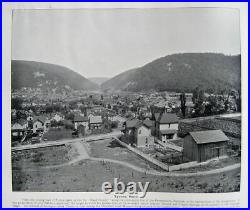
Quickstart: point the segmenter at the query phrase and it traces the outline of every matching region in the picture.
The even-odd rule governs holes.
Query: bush
[[[234,184],[234,190],[232,191],[236,192],[240,191],[240,184],[236,184],[235,186]]]
[[[219,183],[215,183],[214,185],[214,189],[215,187],[216,189],[220,187],[222,185]]]
[[[65,123],[64,127],[65,125],[65,129],[69,129],[73,130],[74,128],[74,127],[73,123]]]
[[[199,183],[197,186],[201,189],[205,189],[208,185],[208,184],[204,182],[205,183]]]
[[[118,122],[116,121],[112,121],[111,124],[111,128],[117,128],[118,126]]]
[[[33,162],[41,162],[43,160],[42,156],[43,158],[43,154],[42,153],[39,153],[35,154],[33,158]]]

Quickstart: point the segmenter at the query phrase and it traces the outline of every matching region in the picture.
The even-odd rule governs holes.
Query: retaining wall
[[[216,117],[217,118],[205,118],[194,120],[187,121],[187,120],[182,121],[179,123],[178,134],[181,137],[183,137],[188,134],[188,132],[194,131],[211,130],[219,129],[223,131],[226,135],[231,136],[237,138],[241,138],[241,122],[239,121],[228,119]]]

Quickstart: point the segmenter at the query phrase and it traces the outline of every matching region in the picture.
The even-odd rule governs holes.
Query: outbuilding
[[[228,138],[221,130],[208,130],[204,131],[191,132],[184,138],[183,151],[183,156],[188,159],[192,161],[204,162],[205,161],[213,158],[225,156],[227,152],[226,150],[227,146]]]

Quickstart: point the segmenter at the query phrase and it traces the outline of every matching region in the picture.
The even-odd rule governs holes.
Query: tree
[[[116,121],[112,121],[111,126],[112,129],[117,128],[118,128],[118,122]]]
[[[73,121],[74,119],[74,114],[72,113],[68,113],[67,115],[66,113],[65,119]]]
[[[185,118],[186,110],[186,97],[184,91],[180,96],[181,105],[181,109],[183,117]]]
[[[77,107],[77,101],[70,101],[69,104],[69,108],[72,109],[76,109]]]
[[[52,113],[53,111],[53,106],[51,105],[46,105],[45,112],[48,113]]]
[[[72,123],[68,121],[64,123],[65,129],[69,129],[73,130],[74,128],[74,127],[73,123]]]
[[[55,120],[51,120],[50,124],[52,128],[53,127],[57,127],[58,125],[57,126],[57,121]]]
[[[207,116],[214,114],[217,114],[218,110],[218,102],[216,97],[214,96],[209,96],[206,100],[205,104],[204,115],[208,115]]]
[[[235,93],[235,95],[236,107],[238,112],[241,112],[241,90],[240,89],[236,92],[238,92],[238,98]]]
[[[195,112],[194,114],[196,118],[197,117],[203,115],[204,109],[204,103],[203,103],[205,98],[204,91],[205,90],[203,90],[198,87],[197,86],[193,92],[193,95],[192,100],[194,104],[194,108]]]
[[[12,98],[11,101],[11,107],[12,109],[21,110],[22,108],[23,99],[21,98]]]
[[[195,105],[198,99],[199,89],[198,87],[197,87],[193,90],[192,95],[193,93],[192,99],[192,101]]]
[[[104,119],[103,124],[104,122],[104,129],[108,131],[111,131],[112,129],[111,130],[112,124],[110,120]]]

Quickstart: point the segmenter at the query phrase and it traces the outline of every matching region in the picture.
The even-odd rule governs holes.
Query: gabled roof
[[[134,119],[132,120],[126,121],[126,128],[136,128],[140,126],[141,124],[141,123],[138,119]]]
[[[154,123],[154,121],[147,119],[143,121],[143,125],[144,125],[148,128],[149,128],[153,127]]]
[[[161,124],[165,124],[174,123],[178,123],[178,118],[176,114],[174,113],[164,113],[162,114],[161,114],[159,118],[156,120]]]
[[[84,117],[79,115],[75,115],[73,121],[76,122],[87,122],[88,121],[88,117]]]
[[[52,117],[55,117],[57,115],[61,117],[63,117],[63,114],[59,113],[54,113],[53,112]]]
[[[90,124],[98,124],[102,123],[102,117],[100,116],[93,116],[91,117],[90,118]]]
[[[44,116],[34,116],[33,119],[33,123],[37,121],[39,121],[43,123],[43,125],[46,121],[48,119]]]
[[[227,141],[229,140],[227,136],[220,130],[208,130],[206,131],[202,131],[190,132],[191,137],[192,137],[197,144],[200,144],[213,143]]]
[[[23,119],[19,119],[16,123],[17,123],[23,126],[24,125],[27,123],[27,120]]]

